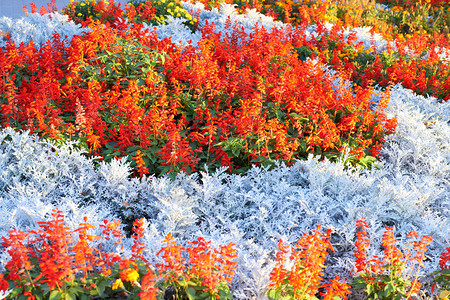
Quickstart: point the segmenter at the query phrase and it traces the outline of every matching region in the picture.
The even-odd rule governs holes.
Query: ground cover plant
[[[8,39],[0,41],[1,158],[0,188],[1,232],[3,238],[1,290],[10,297],[66,299],[77,297],[122,297],[200,299],[308,299],[357,298],[359,294],[381,299],[437,296],[445,299],[449,288],[449,168],[448,39],[445,34],[447,3],[420,3],[436,21],[418,26],[398,17],[397,10],[424,15],[424,8],[403,3],[373,4],[372,10],[360,13],[356,2],[243,3],[209,2],[170,2],[156,1],[133,1],[125,7],[102,1],[73,2],[60,13],[49,8],[20,20],[0,19],[0,29],[9,32]],[[348,26],[372,25],[381,24],[384,28],[353,28]],[[412,34],[404,40],[400,34]],[[119,240],[107,240],[108,234]]]

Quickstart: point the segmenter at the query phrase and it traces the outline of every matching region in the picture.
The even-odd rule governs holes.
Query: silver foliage
[[[69,21],[68,16],[56,12],[43,15],[36,13],[17,19],[13,19],[6,17],[0,17],[0,29],[9,33],[12,41],[18,46],[22,43],[27,44],[33,41],[37,49],[39,49],[52,39],[52,35],[56,32],[60,35],[61,39],[67,39],[67,45],[69,45],[74,35],[81,35],[91,30],[88,28],[83,28],[72,21]],[[0,39],[0,47],[6,47],[6,39]]]
[[[252,32],[256,25],[263,27],[268,31],[275,27],[286,27],[287,25],[278,21],[274,21],[272,17],[269,17],[257,12],[255,9],[249,10],[244,14],[237,14],[236,5],[223,3],[219,9],[215,8],[211,10],[207,10],[202,3],[198,2],[194,4],[187,2],[182,2],[183,8],[194,16],[198,18],[198,27],[201,28],[208,24],[214,26],[217,32],[221,32],[223,38],[226,33],[231,33],[235,24],[242,26],[243,30],[248,34]],[[200,30],[193,33],[183,23],[187,19],[175,18],[171,16],[166,16],[167,20],[167,24],[156,26],[156,31],[159,39],[171,38],[172,42],[187,46],[189,40],[192,45],[196,46],[202,37]],[[226,26],[227,19],[230,23],[231,27]],[[145,27],[153,30],[153,27],[147,26]]]

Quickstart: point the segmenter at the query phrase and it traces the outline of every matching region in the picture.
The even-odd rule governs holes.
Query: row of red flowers
[[[335,77],[328,74],[320,63],[302,60],[298,53],[302,47],[321,44],[325,40],[307,41],[305,30],[274,29],[271,33],[258,26],[249,35],[235,24],[227,24],[233,29],[231,34],[220,34],[211,24],[201,28],[203,37],[198,46],[182,47],[167,40],[159,40],[155,31],[144,30],[141,23],[131,21],[132,26],[119,17],[126,13],[129,20],[135,20],[136,11],[132,8],[123,10],[111,5],[105,8],[105,24],[87,20],[92,32],[74,38],[68,48],[55,33],[54,39],[38,51],[32,43],[25,45],[8,44],[6,49],[0,49],[0,124],[18,129],[29,129],[43,137],[61,141],[68,139],[76,140],[92,154],[108,161],[116,157],[127,156],[138,174],[159,174],[182,171],[191,172],[202,169],[206,163],[211,170],[224,165],[236,172],[243,172],[253,164],[271,165],[276,159],[290,163],[311,153],[334,160],[347,148],[355,160],[367,165],[380,149],[385,135],[395,130],[396,120],[387,120],[383,112],[389,97],[389,90],[381,94],[382,100],[377,110],[370,110],[373,87],[341,87],[335,85]],[[353,75],[343,72],[342,79],[348,79]]]
[[[232,243],[213,250],[211,243],[200,237],[197,241],[188,243],[188,247],[179,246],[170,234],[162,241],[164,245],[158,253],[164,262],[153,267],[145,258],[143,219],[133,222],[133,235],[132,256],[128,258],[103,250],[105,241],[112,239],[119,250],[123,253],[122,234],[119,221],[109,222],[104,220],[102,237],[89,234],[94,227],[85,220],[74,230],[64,225],[64,217],[61,211],[54,210],[52,220],[39,223],[40,230],[27,232],[11,230],[8,237],[3,237],[2,245],[11,257],[5,266],[6,272],[0,275],[0,291],[9,292],[9,299],[22,296],[26,299],[88,299],[89,295],[104,298],[120,294],[129,298],[156,299],[172,292],[175,298],[186,296],[193,299],[219,299],[232,299],[232,293],[229,288],[236,270],[236,251]],[[400,295],[407,298],[419,292],[421,286],[417,276],[425,258],[424,253],[433,238],[424,236],[419,240],[415,230],[408,234],[410,241],[406,250],[398,247],[399,241],[394,238],[393,228],[387,227],[383,238],[384,258],[367,258],[367,249],[370,243],[366,232],[367,224],[362,218],[356,224],[360,229],[357,234],[355,257],[355,276],[350,284],[337,277],[327,284],[323,282],[325,262],[328,251],[333,249],[330,240],[331,230],[327,230],[326,234],[320,233],[320,226],[311,233],[305,233],[294,247],[285,244],[280,240],[276,257],[276,264],[271,273],[270,284],[267,294],[270,299],[312,299],[319,295],[324,299],[346,299],[351,287],[362,289],[371,297],[376,296],[381,299],[392,299]],[[437,278],[441,289],[450,288],[450,246],[441,256],[439,274]],[[405,269],[410,262],[417,265],[417,275],[413,273],[413,266],[406,276]]]
[[[335,23],[333,30],[329,32],[325,31],[325,36],[318,41],[312,39],[309,44],[302,40],[302,46],[306,47],[317,55],[324,63],[328,63],[337,70],[345,69],[351,73],[351,79],[364,87],[374,83],[386,86],[393,82],[400,83],[419,94],[435,96],[440,99],[449,99],[450,81],[450,68],[448,63],[442,63],[438,57],[436,51],[450,48],[450,35],[449,31],[450,21],[450,3],[443,1],[435,1],[430,4],[419,2],[420,7],[428,5],[433,6],[434,10],[421,11],[414,5],[402,2],[392,7],[401,10],[405,8],[400,15],[408,14],[406,20],[422,17],[429,21],[429,15],[438,9],[439,14],[432,15],[434,19],[443,21],[442,27],[446,30],[429,29],[426,24],[411,29],[406,32],[395,30],[399,25],[395,23],[380,27],[378,23],[385,20],[378,16],[380,9],[376,10],[373,3],[358,3],[358,1],[349,1],[343,4],[337,4],[333,1],[300,1],[294,2],[289,0],[281,1],[229,1],[202,1],[208,7],[217,6],[222,2],[238,4],[240,11],[245,12],[244,8],[255,8],[265,14],[276,17],[280,20],[300,27],[315,24],[320,25],[327,21]],[[336,32],[348,27],[352,28],[359,26],[373,26],[373,32],[381,33],[389,42],[389,47],[384,53],[378,53],[374,48],[363,52],[361,46],[351,40],[346,42]],[[112,4],[106,8],[101,0],[99,3],[92,3],[92,16],[104,23],[108,22],[112,23],[125,13]],[[125,11],[132,11],[131,16],[140,22],[151,23],[156,17],[156,8],[151,0],[136,6],[130,5]],[[79,10],[72,9],[65,11],[77,22],[89,27],[90,21],[84,12],[78,17]],[[352,18],[334,18],[329,15],[336,9],[336,5],[352,12],[358,10]],[[369,23],[368,14],[373,18]],[[76,7],[76,1],[70,5]],[[372,14],[370,10],[378,12]],[[414,12],[419,15],[410,15]],[[101,18],[95,14],[101,14]],[[274,13],[274,9],[279,12]]]
[[[304,26],[329,22],[335,24],[335,31],[346,28],[363,27],[371,26],[374,32],[382,34],[385,39],[389,41],[391,46],[384,52],[377,52],[375,47],[365,51],[354,42],[344,42],[342,38],[331,33],[332,37],[325,36],[320,42],[307,45],[310,51],[315,52],[324,62],[328,63],[337,70],[345,69],[351,72],[351,79],[364,87],[373,83],[386,86],[393,82],[399,83],[421,95],[431,95],[444,100],[450,99],[450,68],[449,63],[442,63],[437,54],[437,49],[449,49],[450,33],[450,3],[446,0],[410,1],[406,0],[394,1],[377,1],[391,5],[387,10],[377,7],[375,1],[365,0],[331,1],[310,1],[304,0],[300,1],[284,0],[279,1],[267,0],[236,0],[227,2],[238,4],[242,13],[247,8],[254,8],[281,21],[298,26]],[[204,1],[205,5],[213,1]]]

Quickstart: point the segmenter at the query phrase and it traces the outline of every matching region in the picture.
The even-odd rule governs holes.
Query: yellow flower
[[[83,2],[80,3],[81,6],[85,6],[85,3]]]
[[[448,296],[450,295],[450,291],[446,290],[442,291],[441,292],[439,295],[439,298],[442,300],[449,300]]]
[[[118,288],[123,286],[123,283],[121,279],[117,279],[113,284],[112,286],[112,290],[114,290],[118,289]]]
[[[121,279],[122,279],[125,281],[133,282],[134,281],[138,279],[139,279],[139,275],[137,271],[133,269],[129,268],[120,272]]]
[[[78,13],[78,16],[81,17],[82,15],[82,13]]]

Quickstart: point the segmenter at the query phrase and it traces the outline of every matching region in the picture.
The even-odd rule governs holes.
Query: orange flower
[[[331,230],[327,230],[326,235],[319,232],[320,226],[311,234],[304,234],[297,244],[297,249],[291,249],[289,252],[289,247],[285,246],[280,239],[278,246],[280,250],[277,254],[277,262],[275,267],[271,273],[271,281],[269,294],[277,295],[278,298],[286,296],[296,298],[303,298],[308,295],[313,296],[318,292],[322,278],[326,255],[328,250],[333,250],[330,241]],[[321,286],[328,291],[326,298],[331,300],[332,295],[338,296],[345,300],[349,289],[348,284],[337,282],[339,278],[335,278],[334,282],[330,284]],[[290,271],[284,267],[284,263],[287,259],[287,254],[289,254],[289,260],[293,262]]]
[[[146,275],[142,278],[142,285],[141,292],[137,295],[143,300],[152,300],[156,299],[158,291],[158,289],[155,285],[155,277],[152,271],[148,271]]]
[[[137,271],[134,269],[129,268],[124,270],[123,269],[120,273],[120,276],[123,281],[133,282],[138,280],[139,279],[139,275]]]
[[[133,223],[133,227],[132,231],[136,234],[132,235],[133,243],[131,250],[132,250],[132,259],[139,259],[145,262],[147,262],[147,261],[143,256],[142,254],[145,248],[145,244],[138,240],[144,237],[144,231],[143,227],[144,223],[144,218],[140,218],[142,219],[136,219]]]
[[[356,272],[366,271],[367,248],[370,244],[370,241],[367,235],[366,227],[367,229],[368,227],[367,223],[364,220],[364,218],[360,219],[362,220],[357,220],[356,225],[356,226],[360,228],[360,229],[357,233],[357,240],[355,243],[356,248],[354,254],[357,259],[356,260],[355,264],[356,268]]]
[[[350,294],[350,285],[346,283],[339,282],[340,277],[336,276],[332,281],[331,283],[327,284],[324,285],[325,291],[328,293],[321,293],[322,296],[324,296],[323,300],[331,300],[336,299],[336,297],[343,300],[347,299],[347,295]]]
[[[405,244],[410,246],[404,253],[395,245],[399,242],[394,238],[394,231],[392,227],[386,227],[382,242],[384,249],[384,256],[382,260],[375,256],[371,259],[367,260],[366,253],[366,247],[370,244],[365,230],[368,226],[363,219],[357,221],[357,226],[361,226],[361,230],[357,233],[358,239],[355,244],[357,248],[354,255],[357,257],[356,268],[359,276],[353,280],[355,284],[363,284],[367,285],[367,294],[372,297],[376,296],[379,297],[378,293],[385,293],[387,284],[390,291],[388,292],[391,296],[400,293],[404,293],[408,288],[407,299],[413,294],[417,294],[419,292],[421,285],[418,281],[419,270],[425,257],[426,248],[432,241],[432,237],[423,236],[420,242],[411,241]],[[410,281],[409,277],[412,273],[413,269],[411,267],[411,271],[406,278],[402,275],[408,260],[418,263],[417,273],[414,279]],[[407,235],[411,240],[419,237],[415,231],[410,231]],[[416,253],[412,258],[411,246],[412,245]],[[387,276],[379,276],[387,271]],[[392,285],[393,280],[400,283]],[[400,276],[403,280],[397,280]]]

